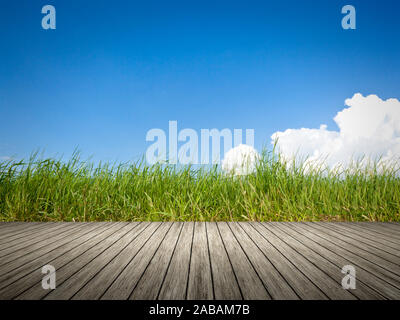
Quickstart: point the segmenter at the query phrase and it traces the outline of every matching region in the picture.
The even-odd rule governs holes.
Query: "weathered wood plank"
[[[384,281],[373,274],[364,269],[362,265],[356,264],[347,258],[343,257],[335,252],[336,248],[329,243],[327,244],[316,235],[300,227],[301,224],[297,223],[289,223],[285,222],[280,225],[281,228],[285,227],[285,231],[317,253],[326,259],[337,265],[340,269],[347,265],[353,265],[356,269],[356,277],[376,292],[376,299],[381,299],[380,295],[389,299],[396,299],[400,292],[394,287],[389,285]],[[367,290],[369,294],[374,295],[374,291]],[[357,288],[357,292],[359,291],[360,287],[358,283]]]
[[[398,248],[400,245],[400,235],[398,238],[394,237],[390,232],[380,231],[374,228],[367,228],[363,227],[358,223],[349,222],[345,223],[346,222],[336,223],[335,222],[335,226],[341,227],[356,233],[359,236],[367,238],[371,240],[378,240],[380,244],[382,239],[386,243],[390,243],[390,247],[394,248]]]
[[[166,273],[182,229],[182,223],[178,222],[173,224],[169,231],[157,250],[142,276],[138,282],[129,298],[131,300],[153,300],[157,299],[164,277]]]
[[[289,285],[284,278],[266,256],[262,252],[254,242],[249,237],[241,227],[236,223],[230,223],[228,224],[241,247],[248,257],[257,273],[261,279],[272,299],[280,300],[284,299],[291,300],[298,300],[299,298],[295,292]]]
[[[46,240],[56,234],[60,234],[60,230],[64,229],[66,225],[64,224],[57,224],[55,223],[50,226],[32,234],[27,235],[22,238],[14,240],[0,246],[0,258],[12,253],[16,253],[19,250],[29,249],[31,247],[35,244],[39,243]]]
[[[25,237],[27,234],[36,232],[36,230],[40,230],[42,228],[46,228],[55,223],[49,223],[48,225],[44,223],[40,223],[36,222],[38,223],[20,223],[18,226],[12,227],[1,232],[0,233],[0,244],[3,244],[11,241],[17,239]]]
[[[192,300],[210,300],[214,299],[213,285],[212,278],[207,235],[205,222],[197,222],[195,223],[192,248],[187,294],[187,299]]]
[[[211,268],[215,298],[218,300],[242,300],[243,298],[242,294],[228,256],[218,230],[216,223],[206,223],[206,229],[209,245]]]
[[[372,262],[379,264],[390,270],[396,270],[400,271],[400,268],[397,267],[400,266],[400,257],[398,257],[396,251],[382,245],[370,243],[371,241],[364,240],[364,242],[361,242],[362,238],[355,235],[348,235],[348,233],[344,233],[333,227],[328,227],[323,224],[315,223],[305,223],[309,226],[318,230],[322,232],[333,241],[335,241],[339,244],[345,248],[351,248],[353,252],[367,259]],[[396,252],[396,255],[392,254]]]
[[[314,284],[289,260],[274,246],[270,243],[268,236],[264,238],[265,232],[259,233],[250,223],[240,222],[239,224],[256,245],[258,246],[263,253],[271,262],[278,271],[285,279],[290,286],[301,299],[318,300],[326,300],[329,298]]]
[[[360,236],[356,230],[350,229],[343,226],[338,226],[334,224],[324,223],[320,223],[314,222],[318,225],[329,230],[329,234],[334,234],[338,237],[344,241],[373,254],[393,263],[400,265],[400,245],[395,245],[390,242],[376,238],[373,240],[369,239],[365,236]]]
[[[23,260],[25,263],[50,251],[57,247],[59,245],[59,241],[68,241],[71,237],[77,233],[87,225],[85,224],[71,224],[61,228],[58,234],[54,235],[54,237],[50,237],[32,245],[2,257],[0,264],[0,270],[3,270],[3,266],[10,267],[7,265],[14,261],[21,262]]]
[[[360,228],[366,229],[386,236],[390,238],[391,239],[395,239],[396,241],[400,240],[400,234],[397,230],[397,228],[389,228],[385,227],[389,224],[383,224],[368,222],[360,222],[356,223],[351,223],[355,225],[356,225]]]
[[[135,233],[131,242],[109,263],[102,269],[88,282],[71,298],[74,300],[97,300],[101,298],[105,292],[115,280],[142,248],[145,243],[151,238],[154,233],[161,225],[160,223],[153,223],[143,222],[135,229]]]
[[[348,244],[344,243],[338,238],[333,238],[327,235],[322,231],[312,227],[306,223],[301,223],[297,225],[298,227],[311,232],[318,236],[318,242],[325,247],[336,253],[349,260],[349,264],[363,265],[363,269],[373,274],[398,289],[400,289],[399,277],[391,271],[384,268],[378,264],[372,262],[367,259],[375,256],[368,254],[365,255],[361,250],[357,250],[352,246]],[[385,262],[385,260],[381,260]]]
[[[194,222],[188,222],[183,224],[183,228],[177,243],[176,248],[172,256],[170,264],[166,275],[159,294],[158,299],[163,300],[183,300],[186,298],[186,294],[188,283],[190,260],[193,236],[194,234]]]
[[[383,297],[365,285],[361,282],[358,282],[357,289],[348,291],[343,289],[341,283],[344,275],[341,271],[344,265],[340,266],[336,263],[332,262],[332,259],[327,259],[318,253],[318,250],[315,250],[315,242],[310,245],[310,241],[306,241],[309,245],[304,244],[304,241],[300,241],[298,236],[294,236],[294,232],[281,223],[272,223],[267,225],[280,239],[286,243],[297,252],[327,274],[337,285],[336,287],[339,288],[339,294],[342,293],[344,299],[354,299],[349,295],[353,295],[359,299],[365,300],[376,299],[383,299]],[[358,274],[357,277],[359,279]]]
[[[270,300],[271,298],[264,286],[258,274],[237,241],[227,223],[217,223],[218,229],[230,261],[242,294],[245,300]]]
[[[73,259],[66,257],[66,260],[61,259],[57,262],[61,264],[59,265],[55,263],[54,267],[56,267],[57,277],[57,286],[61,284],[82,268],[83,268],[91,261],[105,250],[113,243],[119,239],[118,234],[122,229],[127,227],[128,223],[114,223],[101,237],[101,241],[96,243],[84,252],[84,253]],[[48,290],[40,290],[40,283],[37,284],[16,297],[16,299],[41,299],[50,293]],[[59,266],[57,269],[56,265]]]
[[[7,273],[2,274],[0,277],[0,297],[7,299],[12,299],[23,292],[41,281],[43,275],[41,272],[41,268],[45,265],[51,264],[57,270],[58,270],[67,263],[84,253],[94,245],[112,233],[114,228],[121,224],[102,223],[90,225],[80,233],[78,237],[53,250],[42,256],[27,263],[17,265]]]
[[[221,222],[217,223],[191,222],[187,223],[155,222],[131,223],[127,222],[77,223],[0,223],[0,299],[216,299],[362,299],[400,299],[400,224],[390,223],[291,223]],[[41,286],[42,275],[41,268],[48,263],[56,268],[57,288],[53,290],[44,290]],[[344,274],[340,271],[346,264],[356,267],[356,290],[344,290],[340,284]]]
[[[376,228],[380,227],[384,229],[388,229],[392,231],[393,232],[397,232],[395,233],[400,234],[400,223],[396,223],[392,222],[393,223],[374,222],[373,224],[373,226],[371,222],[370,224],[374,227],[372,228]]]
[[[90,261],[83,267],[74,260],[67,267],[77,271],[71,276],[61,283],[59,282],[57,289],[52,291],[43,298],[47,300],[63,300],[70,299],[89,281],[121,251],[135,238],[135,230],[137,223],[126,224],[116,232],[101,242],[105,244],[105,247],[94,259]]]
[[[172,226],[172,223],[164,222],[155,232],[151,238],[144,245],[137,255],[133,258],[108,289],[101,298],[106,300],[111,299],[124,300],[128,299],[140,278],[166,235],[168,231]]]
[[[254,227],[267,237],[278,249],[284,256],[295,264],[310,281],[314,283],[325,295],[331,299],[339,299],[354,300],[355,298],[352,294],[342,288],[341,284],[332,279],[325,271],[320,269],[297,252],[296,249],[291,248],[286,242],[281,239],[274,233],[270,224],[266,223],[258,223],[254,224]]]
[[[28,226],[28,224],[21,222],[0,222],[0,235],[2,235],[14,230],[19,230],[17,229],[23,228]],[[30,225],[32,225],[39,224],[39,222],[35,222]]]

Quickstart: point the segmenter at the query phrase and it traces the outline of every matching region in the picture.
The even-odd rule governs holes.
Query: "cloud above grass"
[[[257,161],[260,159],[260,155],[253,147],[248,145],[241,144],[236,147],[231,149],[227,152],[223,161],[222,162],[222,168],[226,173],[231,174],[236,176],[245,175],[249,174],[255,171],[257,165]]]
[[[348,107],[337,113],[334,120],[339,127],[339,131],[330,131],[324,123],[318,128],[288,129],[282,132],[276,132],[271,136],[272,144],[276,142],[278,150],[287,161],[295,158],[303,160],[307,159],[306,163],[325,164],[330,168],[341,167],[348,167],[353,161],[364,159],[364,163],[373,160],[380,159],[381,163],[400,159],[400,101],[396,99],[383,100],[375,95],[364,96],[359,93],[344,101]]]

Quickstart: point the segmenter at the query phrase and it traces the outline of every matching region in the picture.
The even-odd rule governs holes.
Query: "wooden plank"
[[[22,263],[18,262],[9,268],[9,272],[5,272],[0,275],[0,289],[9,284],[21,278],[46,264],[48,264],[58,257],[70,256],[70,247],[72,252],[77,247],[88,242],[91,238],[97,236],[107,229],[111,227],[111,223],[100,223],[88,225],[88,229],[82,229],[75,239],[71,239],[59,247],[37,258],[26,263]]]
[[[374,222],[373,226],[376,227],[380,227],[384,229],[388,229],[396,233],[396,234],[400,234],[400,223],[390,223],[378,222]]]
[[[85,233],[89,225],[87,224],[83,224],[75,230],[70,231],[71,233],[50,243],[47,247],[45,246],[36,251],[30,252],[25,255],[23,255],[18,258],[7,263],[0,267],[0,274],[4,275],[19,269],[19,267],[23,266],[28,265],[33,261],[35,261],[65,244],[70,242]]]
[[[28,249],[34,245],[46,240],[54,235],[60,234],[65,228],[65,224],[53,224],[39,231],[32,234],[27,235],[20,239],[17,239],[6,244],[0,245],[0,258],[10,254],[14,254],[20,250]]]
[[[57,286],[56,290],[67,280],[80,270],[90,263],[94,259],[119,239],[124,234],[128,231],[129,223],[125,222],[121,222],[117,223],[114,223],[102,234],[97,239],[89,241],[90,246],[82,247],[86,250],[77,256],[67,256],[61,257],[52,262],[56,270],[56,280]],[[42,289],[40,281],[38,283],[35,277],[36,283],[14,298],[20,300],[37,300],[45,298],[51,291]]]
[[[298,296],[275,267],[257,246],[237,223],[229,223],[228,225],[231,229],[240,246],[247,256],[266,288],[272,299],[276,300],[280,300],[284,299],[289,300],[299,300]]]
[[[220,300],[242,300],[243,298],[233,269],[223,243],[218,230],[216,223],[206,223],[206,230],[208,239],[210,256],[211,268],[214,289],[215,299]]]
[[[391,239],[400,240],[400,234],[397,230],[397,228],[388,228],[387,225],[389,224],[381,224],[374,222],[375,223],[369,222],[357,222],[359,223],[354,223],[352,224],[357,224],[358,227],[376,232],[385,235]]]
[[[129,263],[124,270],[120,273],[116,279],[100,299],[124,300],[128,299],[132,292],[161,243],[164,239],[168,231],[173,224],[165,221],[155,232],[150,239],[146,242],[142,248],[137,254]]]
[[[322,256],[315,251],[298,240],[298,238],[293,236],[294,232],[280,223],[269,223],[268,226],[273,233],[293,249],[321,270],[322,270],[336,283],[338,288],[340,288],[343,295],[343,299],[352,299],[356,298],[364,300],[379,299],[383,299],[383,297],[359,281],[357,286],[357,290],[344,290],[341,283],[344,276],[341,271],[344,264],[340,267],[336,264]]]
[[[0,230],[4,227],[6,227],[20,224],[22,222],[16,221],[0,221]]]
[[[350,228],[345,225],[341,225],[328,223],[316,223],[319,225],[333,231],[343,240],[350,243],[357,243],[358,246],[363,249],[389,261],[400,264],[400,244],[393,244],[393,243],[377,237],[370,239],[370,235],[363,234],[353,228]]]
[[[28,258],[32,260],[37,257],[54,249],[58,245],[58,241],[62,240],[67,241],[69,237],[80,231],[81,229],[85,227],[85,224],[77,224],[73,223],[66,226],[60,230],[58,234],[53,237],[50,237],[32,245],[17,251],[4,257],[2,257],[0,265],[0,270],[3,270],[3,265],[7,268],[10,263],[14,261],[19,261],[22,259],[26,262],[31,260],[27,260]]]
[[[23,228],[24,223],[22,222],[0,222],[0,235],[2,235],[9,232],[13,230],[17,230],[21,228]],[[34,224],[39,224],[39,222],[34,222],[36,223],[31,223]]]
[[[400,258],[392,254],[393,250],[382,245],[382,249],[377,243],[374,247],[371,242],[361,238],[355,235],[348,235],[348,233],[344,233],[337,229],[333,229],[327,225],[322,224],[318,223],[306,223],[311,227],[321,231],[333,241],[335,241],[343,247],[346,248],[350,248],[354,252],[370,261],[382,266],[391,271],[397,270],[400,276]]]
[[[240,222],[239,225],[259,248],[263,252],[264,256],[268,258],[277,270],[301,299],[314,300],[326,300],[329,298],[315,285],[290,261],[274,246],[269,242],[269,237],[265,237],[247,222]],[[263,232],[264,236],[265,232]]]
[[[349,223],[326,223],[326,221],[323,225],[333,230],[337,230],[340,234],[344,234],[348,236],[358,240],[371,246],[378,249],[380,251],[385,248],[389,248],[389,250],[396,252],[396,253],[400,251],[400,239],[398,243],[392,239],[388,239],[381,235],[370,230],[366,230],[362,228],[358,227],[358,225],[353,225]],[[370,244],[374,243],[374,245]]]
[[[372,254],[364,255],[362,250],[358,250],[352,246],[348,244],[344,243],[339,239],[330,237],[330,236],[314,227],[312,227],[306,223],[301,223],[297,225],[303,229],[311,232],[318,236],[318,242],[325,247],[328,248],[337,254],[350,261],[349,265],[350,264],[362,265],[363,269],[373,274],[398,289],[400,289],[399,277],[391,271],[384,268],[378,264],[372,262],[368,259],[374,256],[370,255]]]
[[[0,236],[4,237],[0,245],[0,299],[200,299],[348,299],[400,299],[400,248],[397,237],[397,224],[321,223],[235,223],[133,223],[125,222],[105,223],[20,223],[13,225],[0,225]],[[57,289],[51,291],[42,289],[41,284],[42,277],[41,268],[47,264],[55,265],[57,273]],[[356,269],[356,290],[344,290],[341,286],[341,268],[345,265],[353,265]]]
[[[192,300],[210,300],[214,299],[213,286],[210,260],[206,228],[206,222],[196,222],[195,224],[192,245],[192,250],[190,264],[188,284],[187,295],[187,299]]]
[[[17,237],[13,239],[10,237],[6,239],[5,238],[3,243],[0,243],[0,251],[4,250],[5,248],[9,248],[18,245],[29,243],[34,243],[35,239],[39,239],[40,240],[46,232],[49,233],[60,228],[64,227],[67,223],[50,223],[47,225],[42,225],[41,228],[27,231],[21,234]],[[30,225],[28,224],[24,224],[28,227]]]
[[[273,231],[269,223],[254,223],[253,226],[259,231],[267,236],[269,240],[284,256],[295,264],[298,268],[302,270],[303,274],[313,282],[325,295],[331,299],[350,300],[356,299],[352,294],[342,288],[341,284],[332,279],[325,271],[320,269],[315,265],[298,253],[296,249],[291,248],[288,244],[277,236]]]
[[[109,246],[98,255],[91,261],[59,285],[56,290],[51,291],[44,299],[49,300],[62,300],[71,299],[74,295],[80,289],[89,281],[116,256],[135,238],[135,231],[136,223],[128,223],[114,234],[106,239],[105,242],[109,241]],[[74,266],[74,261],[70,265]],[[72,267],[76,270],[78,268]]]
[[[271,298],[259,276],[243,250],[233,234],[227,223],[223,222],[216,224],[224,246],[226,250],[242,294],[245,300],[270,300]]]
[[[95,300],[100,299],[105,292],[115,280],[142,248],[145,243],[149,240],[154,233],[161,225],[160,223],[154,223],[144,222],[135,231],[135,236],[128,246],[123,249],[112,261],[101,270],[72,297],[72,299],[77,300],[83,299],[86,300]]]
[[[162,284],[178,240],[181,233],[183,224],[175,221],[152,259],[137,284],[129,298],[131,300],[156,300]]]
[[[389,222],[386,223],[394,225],[398,228],[400,228],[400,222],[396,222],[393,221]]]
[[[27,234],[35,232],[43,228],[47,227],[47,224],[43,223],[22,223],[17,227],[13,228],[10,230],[5,230],[2,232],[0,232],[0,244],[2,244],[6,243],[15,239],[22,238]],[[48,223],[50,224],[48,225],[52,224],[54,223]]]
[[[352,265],[356,268],[357,286],[357,295],[360,288],[364,291],[364,287],[360,287],[359,280],[377,293],[376,299],[381,299],[380,296],[383,296],[389,299],[397,299],[399,292],[399,290],[387,284],[387,283],[366,270],[360,265],[356,264],[352,261],[339,255],[334,251],[336,248],[329,243],[327,247],[324,242],[324,241],[314,234],[300,227],[301,223],[290,223],[286,222],[280,224],[279,227],[284,228],[286,232],[291,234],[297,240],[301,242],[312,250],[331,262],[335,264],[340,268],[342,268],[346,265]],[[367,289],[368,293],[372,295],[375,293]]]
[[[68,242],[56,249],[28,263],[20,265],[11,271],[0,276],[0,297],[4,299],[12,299],[23,292],[41,281],[43,277],[41,270],[43,266],[48,264],[53,265],[57,271],[64,265],[74,259],[78,256],[85,253],[90,247],[96,244],[96,240],[101,242],[101,237],[107,237],[112,231],[112,226],[121,225],[116,223],[98,223],[88,225],[88,229],[83,230],[79,236],[79,237]]]
[[[393,232],[381,231],[380,229],[365,227],[362,224],[358,223],[337,223],[337,225],[346,227],[353,230],[357,230],[359,235],[363,236],[364,235],[370,239],[382,239],[398,246],[400,243],[400,236],[398,237],[394,237],[392,233]]]
[[[190,260],[194,230],[194,222],[185,222],[179,238],[168,269],[159,294],[157,299],[162,300],[183,300],[186,298],[186,294],[188,283]]]

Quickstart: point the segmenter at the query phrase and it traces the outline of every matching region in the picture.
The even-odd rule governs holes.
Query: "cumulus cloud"
[[[226,153],[225,157],[222,162],[222,168],[226,173],[234,175],[246,175],[255,172],[257,162],[260,158],[259,154],[252,146],[246,145],[240,144],[240,145],[230,150]]]
[[[7,161],[11,160],[14,158],[7,156],[0,156],[0,160]]]
[[[334,119],[340,131],[329,131],[324,123],[317,129],[304,128],[298,129],[288,129],[282,132],[275,132],[271,137],[273,145],[277,141],[277,148],[286,161],[295,158],[307,159],[306,163],[325,164],[331,168],[341,167],[346,168],[354,161],[363,159],[365,164],[371,160],[380,159],[381,163],[400,159],[400,101],[396,99],[383,100],[375,95],[364,96],[359,93],[344,101],[348,107],[337,113]]]

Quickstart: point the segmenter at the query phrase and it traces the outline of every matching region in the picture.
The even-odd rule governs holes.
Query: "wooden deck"
[[[0,223],[0,299],[169,299],[265,300],[272,299],[362,299],[400,299],[400,224],[392,223],[174,223],[143,222],[133,223],[122,222],[76,223],[14,223]],[[56,290],[46,290],[41,287],[43,265],[53,265],[56,270]],[[352,265],[356,270],[356,290],[343,290],[341,283],[344,275],[341,271],[344,265]]]

